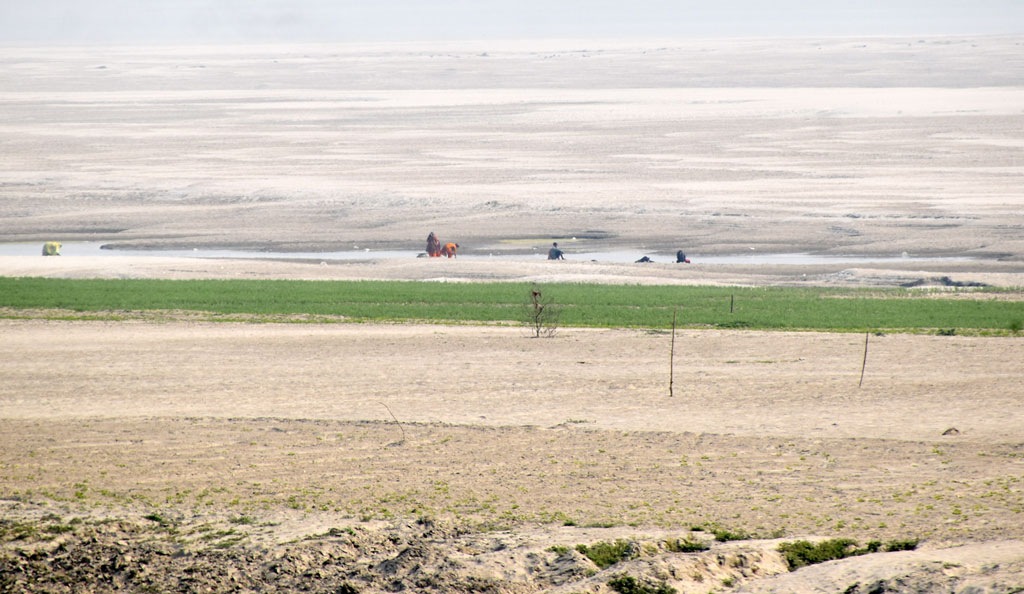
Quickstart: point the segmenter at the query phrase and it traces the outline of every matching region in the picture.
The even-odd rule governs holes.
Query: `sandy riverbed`
[[[340,592],[344,583],[359,591],[608,591],[607,580],[621,572],[690,592],[726,589],[867,592],[876,587],[1008,592],[1023,584],[1024,343],[1019,337],[887,336],[874,338],[861,387],[862,335],[700,331],[678,334],[672,397],[668,395],[668,335],[659,333],[564,329],[553,339],[531,339],[515,328],[357,325],[218,324],[175,317],[120,322],[0,320],[1,585],[14,591],[60,591],[70,583],[100,592],[130,589]],[[464,254],[522,254],[522,259],[290,261],[138,257],[0,257],[0,275],[88,278],[273,278],[873,286],[973,282],[1024,287],[1024,112],[1024,58],[1017,38],[832,40],[528,46],[103,49],[12,48],[0,62],[0,228],[6,241],[102,241],[121,249],[219,247],[284,250],[420,249],[429,230],[461,244]],[[720,254],[756,252],[862,255],[864,264],[788,266],[580,262],[571,254],[614,249]],[[920,551],[871,555],[788,574],[776,549],[779,542],[798,538],[921,539]],[[637,558],[602,571],[580,555],[556,549],[618,538],[635,540]],[[709,541],[706,553],[674,553],[666,542],[680,537]],[[526,258],[557,240],[568,249],[565,263]],[[731,543],[711,543],[712,526],[756,537]],[[902,255],[967,257],[970,261],[884,261]]]

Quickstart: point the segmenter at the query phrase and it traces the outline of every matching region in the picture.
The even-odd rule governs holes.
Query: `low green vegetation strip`
[[[1024,322],[1024,301],[1009,295],[1002,298],[968,299],[937,298],[935,294],[916,289],[860,290],[817,288],[753,288],[568,284],[531,285],[524,283],[439,283],[396,281],[168,280],[64,279],[0,277],[0,306],[7,309],[6,317],[19,317],[18,310],[45,309],[96,313],[99,318],[117,319],[117,311],[198,311],[227,316],[242,315],[249,319],[307,316],[356,321],[422,321],[466,323],[529,322],[528,307],[532,290],[541,290],[544,300],[558,311],[557,325],[568,327],[630,327],[654,329],[670,329],[674,313],[679,327],[698,327],[848,331],[880,330],[910,332],[1018,334]],[[1001,290],[984,289],[975,292],[997,293]]]
[[[849,557],[881,552],[891,552],[911,550],[915,550],[919,542],[915,539],[905,540],[894,540],[884,544],[880,541],[870,541],[865,547],[860,548],[855,540],[843,538],[839,538],[813,543],[806,541],[800,541],[784,543],[779,546],[779,550],[784,557],[791,572],[805,566]]]

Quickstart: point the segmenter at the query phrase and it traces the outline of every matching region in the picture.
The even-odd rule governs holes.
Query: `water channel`
[[[122,257],[152,256],[161,257],[312,260],[318,261],[337,260],[403,259],[418,258],[423,253],[415,250],[378,250],[362,249],[316,252],[286,252],[228,249],[100,249],[104,242],[68,242],[62,244],[61,257],[91,256]],[[823,255],[800,253],[775,254],[752,252],[729,255],[701,255],[697,253],[686,253],[694,264],[798,265],[858,264],[872,262],[900,262],[971,261],[966,257],[916,257],[905,254],[895,254],[891,256]],[[614,251],[566,253],[566,260],[618,263],[632,263],[646,255],[656,263],[671,263],[675,261],[675,254],[629,250],[612,250]],[[16,243],[0,243],[0,256],[41,256],[42,242],[20,242]],[[547,253],[539,249],[535,254],[481,253],[459,254],[460,259],[544,260]]]

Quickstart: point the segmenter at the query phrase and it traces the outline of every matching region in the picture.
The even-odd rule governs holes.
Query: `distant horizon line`
[[[1018,33],[968,33],[874,34],[799,34],[775,35],[696,36],[578,36],[466,38],[460,39],[414,39],[376,40],[372,39],[352,40],[218,40],[141,41],[0,41],[0,47],[11,48],[161,48],[184,47],[308,46],[383,45],[401,46],[432,45],[458,45],[595,42],[621,44],[770,41],[853,40],[879,40],[1000,39],[1024,38],[1024,32]]]

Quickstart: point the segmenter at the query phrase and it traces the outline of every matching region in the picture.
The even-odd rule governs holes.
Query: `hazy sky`
[[[991,34],[1024,33],[1024,0],[527,0],[0,0],[0,43],[57,43],[310,42],[450,40],[515,38],[603,38],[870,35]]]

